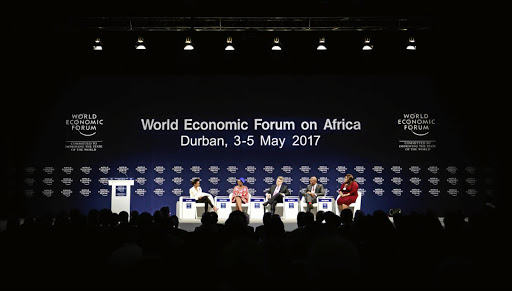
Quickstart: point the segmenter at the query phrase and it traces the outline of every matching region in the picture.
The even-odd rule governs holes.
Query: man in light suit
[[[310,212],[313,207],[313,204],[317,202],[317,197],[320,196],[325,196],[325,191],[323,185],[317,182],[317,178],[313,175],[310,179],[310,184],[307,186],[304,194],[305,196],[304,198],[307,204],[306,212]]]
[[[271,205],[271,212],[272,216],[274,214],[277,203],[282,203],[283,201],[283,197],[286,196],[290,195],[290,193],[286,185],[283,184],[284,178],[281,176],[279,176],[276,181],[276,185],[272,185],[269,190],[268,190],[266,195],[268,200],[267,201],[263,203],[263,206]]]

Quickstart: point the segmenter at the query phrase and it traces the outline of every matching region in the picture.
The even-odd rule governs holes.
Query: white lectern
[[[111,190],[111,209],[112,213],[120,213],[121,211],[125,211],[130,215],[130,198],[131,188],[134,184],[133,178],[112,178],[108,180],[108,184],[112,187]]]

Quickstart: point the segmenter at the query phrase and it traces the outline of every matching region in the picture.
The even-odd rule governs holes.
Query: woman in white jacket
[[[191,181],[193,187],[191,187],[189,191],[190,197],[196,199],[196,203],[205,203],[205,212],[208,212],[208,205],[209,207],[210,205],[215,212],[219,209],[213,205],[212,200],[212,196],[208,193],[203,193],[201,187],[199,186],[201,181],[197,178]]]

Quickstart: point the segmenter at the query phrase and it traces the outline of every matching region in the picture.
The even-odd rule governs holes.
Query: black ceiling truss
[[[428,19],[399,17],[85,17],[74,20],[73,27],[78,29],[91,30],[116,31],[238,31],[360,31],[405,31],[409,30],[418,31],[427,30],[433,26]]]

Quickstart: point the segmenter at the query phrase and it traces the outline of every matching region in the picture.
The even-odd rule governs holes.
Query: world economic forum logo
[[[173,194],[177,196],[181,196],[183,194],[183,190],[178,188],[174,188],[172,191]]]
[[[99,127],[103,126],[103,119],[99,118],[97,114],[85,113],[79,114],[71,114],[71,119],[66,119],[66,125],[69,126],[72,131],[76,131],[83,136],[89,137],[95,135]]]
[[[454,174],[458,171],[458,168],[454,166],[448,166],[446,169],[449,173]]]
[[[178,185],[181,185],[183,181],[183,178],[179,177],[174,177],[172,180],[172,182]]]
[[[392,189],[391,193],[392,191],[392,195],[393,194],[396,196],[401,196],[403,192],[403,191],[402,189],[394,188],[396,189]]]
[[[428,168],[428,169],[431,173],[436,174],[438,173],[439,169],[439,167],[435,166],[431,166],[429,167]]]
[[[291,166],[287,165],[283,166],[282,166],[281,170],[286,173],[288,174],[291,173],[291,172],[293,169]]]
[[[384,189],[380,188],[377,188],[373,190],[374,194],[376,194],[378,196],[383,196],[384,192],[385,192]]]
[[[155,183],[159,185],[163,185],[165,181],[165,178],[161,177],[155,177],[154,180]]]
[[[300,166],[299,169],[302,173],[306,173],[306,174],[310,172],[311,168],[310,166],[304,165],[302,166]]]
[[[318,167],[318,171],[319,171],[324,174],[326,174],[327,173],[329,169],[328,166],[322,165]]]
[[[208,180],[211,184],[215,185],[219,185],[218,184],[220,180],[218,177],[210,177]]]
[[[398,185],[402,185],[401,184],[403,180],[401,177],[393,177],[391,180],[394,184]]]
[[[144,185],[146,183],[147,179],[143,177],[137,177],[135,180],[135,182],[139,184],[140,185]]]
[[[54,181],[54,179],[52,178],[44,178],[42,181],[43,183],[49,186],[53,185]]]
[[[53,192],[53,190],[49,189],[44,189],[43,191],[42,189],[42,194],[47,197],[48,197],[48,198],[52,196]]]
[[[252,165],[249,165],[245,167],[245,169],[247,172],[252,174],[255,173],[256,169],[256,167]]]
[[[384,168],[383,166],[375,166],[371,169],[377,173],[381,174],[383,172]]]
[[[199,166],[192,166],[190,169],[191,171],[197,174],[200,173],[200,172],[202,168]]]
[[[385,180],[381,177],[374,177],[373,181],[377,184],[380,185],[382,185],[384,181]]]
[[[220,168],[219,166],[214,165],[212,166],[211,166],[207,169],[212,173],[217,174],[219,172]]]
[[[61,189],[61,194],[66,197],[69,198],[71,194],[73,191],[69,189],[63,189],[62,191]]]
[[[62,168],[62,171],[67,174],[71,174],[71,173],[73,170],[73,168],[69,166],[66,166]]]
[[[427,180],[433,185],[438,185],[440,180],[440,179],[436,177],[432,177]]]
[[[80,171],[84,173],[85,174],[90,174],[90,173],[92,169],[93,168],[86,166],[84,166],[80,168]]]
[[[73,183],[73,179],[71,178],[66,177],[62,179],[61,182],[66,185],[68,186],[71,185],[72,181]]]
[[[410,193],[415,196],[417,197],[420,196],[421,192],[422,192],[421,189],[413,188],[415,189],[410,189]]]
[[[98,192],[100,195],[105,197],[109,195],[110,192],[109,189],[99,189]]]
[[[135,169],[138,173],[143,174],[145,174],[147,170],[148,169],[144,166],[137,166]]]
[[[467,183],[473,186],[475,185],[477,181],[476,178],[472,177],[468,177],[470,178],[466,178],[465,182],[466,180],[466,184]]]
[[[448,189],[447,192],[448,194],[454,197],[458,196],[459,191],[456,189]]]
[[[416,177],[411,177],[410,180],[411,183],[417,186],[420,184],[421,180],[420,178]]]
[[[146,192],[146,190],[141,188],[139,188],[135,190],[135,194],[141,197],[145,196]]]
[[[155,166],[154,169],[154,171],[160,174],[163,174],[165,170],[165,167],[163,166]]]
[[[256,178],[254,177],[247,177],[246,180],[248,184],[253,185],[255,184],[256,180]]]
[[[440,192],[440,190],[438,189],[432,188],[434,189],[430,189],[429,191],[429,195],[430,193],[431,195],[436,197],[439,196]]]
[[[80,179],[80,182],[85,185],[90,185],[90,184],[92,180],[93,179],[86,177],[84,177]]]
[[[466,192],[468,195],[473,197],[477,195],[478,191],[475,189],[467,189]]]
[[[100,172],[104,174],[108,174],[110,170],[111,169],[107,166],[101,166],[99,169]]]
[[[127,174],[128,169],[129,170],[127,166],[119,166],[117,169],[119,173],[126,174]]]
[[[90,195],[91,191],[88,189],[81,189],[79,192],[82,196],[87,197]]]
[[[48,167],[44,167],[43,170],[45,173],[50,175],[53,174],[54,170],[55,172],[55,168],[50,166],[46,166]]]
[[[436,119],[431,117],[428,113],[405,113],[402,117],[397,120],[398,124],[401,125],[404,131],[409,131],[417,136],[424,136],[428,134],[433,126],[436,124]]]
[[[238,169],[239,168],[233,165],[227,167],[227,171],[233,174],[237,172]]]

